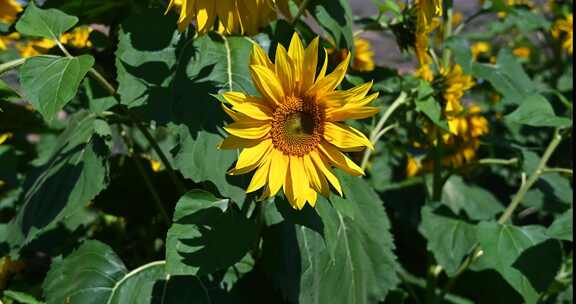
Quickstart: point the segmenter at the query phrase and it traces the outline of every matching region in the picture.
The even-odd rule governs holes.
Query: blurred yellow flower
[[[480,55],[489,53],[491,50],[491,46],[488,42],[480,41],[475,43],[471,46],[471,50],[472,56],[476,61]]]
[[[15,32],[7,35],[0,35],[0,51],[4,51],[4,50],[8,49],[9,45],[13,44],[13,43],[19,39],[20,39],[20,37],[19,33]]]
[[[11,24],[15,21],[18,14],[19,13],[24,9],[22,7],[17,1],[13,0],[1,0],[0,3],[0,22],[5,23]]]
[[[180,16],[178,23],[180,31],[184,31],[192,21],[196,21],[197,31],[202,34],[207,32],[217,27],[218,32],[225,34],[256,34],[260,28],[264,26],[276,18],[275,4],[273,0],[221,0],[217,1],[211,0],[171,0],[168,7],[167,11],[179,5],[180,9]]]
[[[518,57],[526,59],[530,58],[531,50],[530,48],[526,47],[518,47],[513,49],[513,54]]]
[[[449,123],[450,131],[458,135],[458,129],[455,125],[455,122],[450,120],[451,117],[460,113],[463,109],[461,103],[461,99],[464,95],[466,91],[470,90],[475,84],[474,80],[471,76],[464,74],[460,65],[456,64],[449,69],[440,69],[440,84],[442,92],[442,96],[444,105],[444,111]]]
[[[429,64],[431,60],[428,54],[427,55],[429,44],[429,35],[440,23],[438,17],[442,16],[442,0],[415,0],[416,20],[416,27],[414,43],[414,47],[417,58],[421,66],[422,65]]]
[[[569,14],[565,19],[561,19],[556,21],[552,28],[552,34],[554,38],[563,40],[562,44],[562,48],[566,50],[571,56],[573,52],[573,14]]]
[[[77,48],[88,48],[92,47],[92,43],[89,39],[90,35],[93,30],[87,26],[81,26],[72,30],[71,32],[65,33],[61,36],[60,41],[61,43]]]
[[[330,185],[342,196],[342,188],[331,168],[335,166],[352,175],[359,176],[364,174],[363,170],[343,153],[373,148],[371,142],[359,131],[342,123],[346,120],[368,118],[379,112],[378,108],[369,105],[379,94],[368,94],[373,83],[367,83],[345,91],[336,90],[346,73],[350,60],[350,54],[331,74],[326,75],[328,63],[326,58],[317,74],[319,39],[315,38],[308,47],[304,47],[298,35],[294,33],[288,50],[279,44],[276,51],[274,64],[259,45],[254,45],[250,68],[253,81],[262,97],[249,96],[239,92],[229,92],[222,95],[232,108],[224,104],[224,110],[235,121],[224,129],[230,134],[220,145],[220,149],[242,149],[235,167],[229,173],[233,175],[243,174],[256,170],[246,192],[253,192],[265,187],[262,198],[273,197],[282,187],[290,204],[296,209],[302,209],[306,203],[315,206],[318,193],[327,197],[331,192]]]
[[[362,72],[369,72],[375,70],[374,56],[375,54],[372,48],[370,41],[359,37],[354,38],[355,51],[354,56],[351,67],[354,70]],[[331,55],[331,59],[338,63],[342,62],[348,56],[349,52],[346,48],[338,52],[335,48],[331,48],[327,50],[329,55]]]
[[[13,136],[12,133],[3,133],[5,134],[0,134],[0,145],[7,141],[9,139]]]
[[[481,109],[476,105],[471,105],[468,109],[451,118],[453,124],[459,131],[455,134],[444,132],[442,137],[443,147],[443,151],[442,166],[450,168],[457,168],[475,159],[480,143],[480,137],[489,133],[489,123],[487,119],[481,115]],[[407,176],[413,176],[432,171],[434,163],[433,158],[429,155],[424,155],[418,158],[409,154],[407,158],[406,171]],[[415,148],[421,148],[426,146],[418,143],[414,143]],[[431,127],[424,133],[435,133],[429,130],[435,130],[436,127]]]
[[[41,55],[46,53],[52,48],[56,46],[56,44],[53,40],[44,38],[42,39],[35,39],[17,43],[16,47],[21,57],[26,58]]]

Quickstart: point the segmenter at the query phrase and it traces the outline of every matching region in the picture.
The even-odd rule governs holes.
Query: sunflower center
[[[288,155],[299,156],[304,156],[314,149],[321,141],[324,130],[324,114],[321,108],[314,101],[295,97],[287,97],[282,106],[278,107],[274,113],[271,133],[274,146]]]

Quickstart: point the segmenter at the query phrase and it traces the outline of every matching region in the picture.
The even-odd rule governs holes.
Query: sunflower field
[[[154,304],[223,303],[308,304],[573,303],[573,281],[573,98],[573,0],[0,0],[0,304]]]

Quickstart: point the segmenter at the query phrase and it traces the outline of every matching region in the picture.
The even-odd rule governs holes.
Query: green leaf
[[[418,96],[415,103],[417,110],[423,113],[436,125],[444,130],[449,131],[449,127],[447,121],[443,119],[442,110],[440,103],[433,97],[433,89],[428,82],[424,81],[419,81]]]
[[[569,241],[573,241],[573,208],[567,211],[556,219],[552,224],[547,230],[546,234],[551,237],[561,240]]]
[[[50,123],[63,108],[75,95],[82,80],[86,74],[92,67],[94,63],[94,57],[87,55],[73,58],[48,56],[39,56],[28,59],[20,69],[21,82],[26,96],[37,111],[38,110],[46,120]]]
[[[183,298],[196,303],[210,303],[201,282],[193,277],[171,277],[165,273],[165,261],[153,262],[142,266],[129,273],[123,263],[110,247],[97,241],[87,241],[77,250],[61,261],[52,266],[44,282],[43,287],[48,304],[74,303],[91,304],[140,304],[181,303]]]
[[[24,13],[17,23],[16,28],[17,31],[24,35],[33,36],[38,36],[50,39],[58,39],[65,32],[78,23],[78,17],[68,15],[56,9],[48,9],[46,10],[38,8],[34,3],[34,1],[30,1]]]
[[[446,204],[455,214],[461,214],[461,211],[465,211],[469,218],[475,220],[489,220],[493,219],[495,215],[503,211],[504,209],[502,205],[496,197],[490,192],[480,187],[467,184],[462,178],[462,177],[454,175],[448,179],[444,186],[442,193],[442,203]]]
[[[427,247],[434,255],[439,264],[443,266],[449,276],[455,275],[459,269],[460,264],[465,256],[471,253],[472,249],[477,241],[475,225],[469,223],[453,216],[437,213],[433,211],[429,206],[422,209],[422,221],[418,231],[427,239]]]
[[[220,270],[226,269],[238,262],[257,244],[258,236],[258,229],[255,222],[245,217],[236,205],[227,200],[218,199],[208,192],[193,190],[184,195],[180,200],[176,207],[173,224],[168,232],[166,249],[167,265],[167,272],[172,275],[201,275],[210,274]]]
[[[116,52],[116,59],[117,77],[119,85],[118,90],[122,103],[131,107],[139,106],[148,103],[161,102],[165,106],[170,94],[168,87],[173,78],[173,68],[177,61],[176,50],[179,35],[176,29],[176,20],[174,15],[164,16],[161,10],[155,9],[150,9],[130,16],[122,24],[118,35],[119,37],[118,48]]]
[[[5,297],[12,300],[16,303],[27,304],[43,304],[43,302],[39,301],[34,297],[33,296],[26,293],[10,290],[5,290],[3,291],[4,297]]]
[[[0,80],[0,101],[12,101],[16,100],[20,98],[19,94],[16,92],[1,79]],[[0,107],[0,111],[2,111],[1,108],[1,104]]]
[[[329,1],[315,0],[308,5],[309,9],[313,14],[320,25],[323,29],[330,37],[335,46],[339,49],[344,49],[354,50],[353,23],[352,10],[348,0],[337,0]]]
[[[394,246],[387,216],[378,195],[360,178],[339,174],[346,198],[332,197],[330,202],[320,196],[314,210],[308,206],[301,211],[293,210],[286,201],[278,199],[275,204],[266,205],[266,209],[272,208],[277,210],[265,212],[266,216],[277,215],[265,220],[272,224],[265,233],[263,249],[265,267],[275,284],[290,302],[303,304],[314,303],[374,303],[384,300],[389,291],[395,288],[398,282],[396,271],[398,266],[393,252]],[[274,217],[281,217],[280,223]]]
[[[499,272],[502,276],[523,298],[526,303],[537,303],[540,293],[546,291],[559,268],[561,261],[561,255],[557,242],[549,243],[543,226],[531,226],[519,227],[508,225],[502,225],[492,222],[483,222],[478,225],[478,240],[484,253],[483,258],[485,263],[491,268]],[[530,272],[538,266],[539,273]]]
[[[446,42],[446,47],[453,51],[455,62],[461,66],[464,73],[468,74],[472,74],[472,69],[473,59],[472,54],[469,43],[464,39],[458,36],[451,36]]]
[[[557,116],[554,112],[554,110],[546,98],[538,94],[536,95],[530,95],[525,97],[519,107],[514,111],[505,117],[507,120],[515,123],[538,127],[546,127],[565,128],[572,125],[572,119]]]
[[[23,204],[15,218],[10,223],[8,229],[8,239],[12,246],[17,249],[35,239],[37,235],[56,227],[57,224],[73,216],[86,207],[91,200],[107,186],[108,180],[108,166],[107,162],[108,152],[100,138],[94,135],[94,123],[95,117],[84,112],[79,112],[71,120],[68,128],[60,135],[48,161],[40,166],[35,173],[29,175],[24,186]]]

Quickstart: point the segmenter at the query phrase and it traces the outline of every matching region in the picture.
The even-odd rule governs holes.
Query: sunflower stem
[[[556,129],[552,139],[545,151],[536,169],[533,171],[528,179],[523,179],[523,181],[520,188],[513,198],[511,202],[498,220],[498,223],[502,225],[508,222],[523,199],[526,194],[537,181],[542,174],[545,173],[547,163],[556,149],[563,139],[559,129]],[[483,253],[483,252],[477,243],[472,250],[470,255],[463,261],[455,275],[448,281],[439,298],[440,301],[447,293],[450,293],[456,282],[459,278]]]
[[[452,36],[452,32],[453,10],[453,0],[445,0],[445,12],[446,16],[444,20],[444,42],[445,42]],[[448,69],[450,64],[451,51],[447,46],[446,48],[446,43],[444,43],[443,53],[443,59],[442,57],[444,68]]]
[[[21,58],[19,59],[18,59],[1,64],[0,65],[0,75],[2,75],[7,72],[18,67],[22,65],[26,62],[26,58]]]
[[[407,99],[407,95],[404,91],[399,96],[390,106],[385,112],[380,119],[375,127],[372,131],[369,138],[372,145],[375,145],[380,138],[387,132],[392,129],[396,127],[397,124],[386,127],[384,127],[386,123],[391,116],[399,107],[405,103]],[[361,165],[361,169],[365,169],[369,160],[370,156],[373,151],[372,149],[366,149],[364,153]]]

